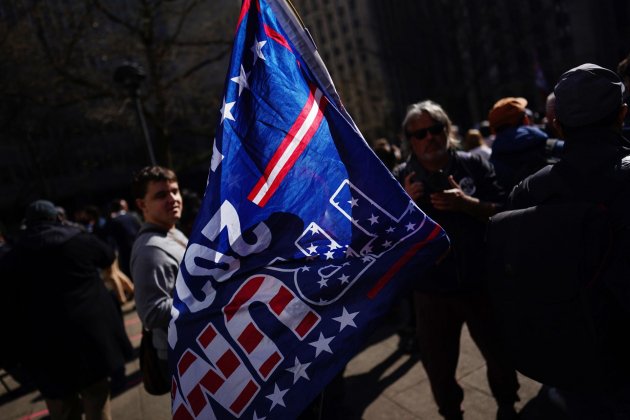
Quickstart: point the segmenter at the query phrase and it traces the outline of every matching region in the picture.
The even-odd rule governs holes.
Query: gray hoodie
[[[166,360],[168,356],[168,325],[171,317],[172,297],[180,263],[183,258],[188,239],[182,232],[175,228],[167,231],[155,225],[144,223],[133,245],[131,256],[131,271],[135,289],[135,301],[138,314],[144,327],[153,331],[153,344],[160,359]]]

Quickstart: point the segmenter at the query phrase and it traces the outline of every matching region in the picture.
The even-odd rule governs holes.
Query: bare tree
[[[172,139],[193,135],[211,136],[216,119],[214,113],[219,108],[220,95],[235,22],[238,12],[238,2],[231,0],[202,1],[198,0],[85,0],[81,2],[41,2],[25,0],[13,0],[2,6],[12,17],[0,25],[0,57],[5,63],[2,67],[10,77],[4,77],[0,83],[0,94],[18,101],[56,109],[73,109],[93,127],[94,123],[102,125],[103,129],[112,124],[129,129],[138,129],[125,92],[111,81],[116,67],[126,61],[135,61],[146,70],[146,82],[140,94],[152,133],[158,163],[173,166]]]

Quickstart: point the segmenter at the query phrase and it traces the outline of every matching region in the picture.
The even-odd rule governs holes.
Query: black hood
[[[72,226],[68,226],[55,222],[41,222],[28,227],[23,233],[18,241],[18,246],[33,250],[38,250],[63,244],[75,236],[82,232],[80,229]]]

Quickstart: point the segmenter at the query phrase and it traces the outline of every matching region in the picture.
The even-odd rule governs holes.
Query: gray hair
[[[407,126],[411,120],[417,118],[421,115],[426,113],[435,121],[444,125],[445,127],[448,139],[448,147],[459,147],[459,142],[453,132],[453,125],[450,119],[442,107],[438,104],[430,100],[426,100],[409,105],[405,116],[402,123],[403,132],[405,131]]]

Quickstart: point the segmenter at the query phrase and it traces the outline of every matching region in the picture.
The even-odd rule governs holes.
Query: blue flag
[[[173,418],[206,418],[288,419],[297,417],[362,346],[377,318],[384,315],[401,290],[422,278],[422,273],[448,250],[448,240],[443,230],[419,210],[371,150],[341,106],[323,67],[311,68],[318,58],[313,51],[301,53],[285,15],[274,13],[280,6],[272,0],[245,0],[239,18],[202,209],[198,217],[177,279],[169,335]]]

